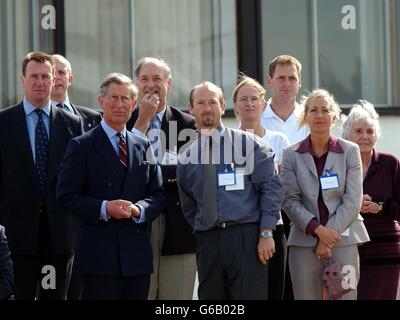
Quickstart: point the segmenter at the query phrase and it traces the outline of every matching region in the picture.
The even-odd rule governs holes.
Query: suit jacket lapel
[[[334,152],[329,152],[327,156],[326,162],[325,163],[324,170],[323,174],[325,174],[325,170],[327,170],[331,171],[334,167],[336,162],[337,162],[339,155],[338,153]],[[338,171],[340,170],[335,170]]]
[[[118,156],[115,151],[104,130],[101,126],[96,127],[96,141],[95,146],[96,150],[101,156],[110,168],[115,175],[119,177],[124,176],[125,170],[119,160]]]
[[[14,133],[12,136],[14,140],[17,152],[19,153],[22,165],[25,169],[27,174],[32,181],[33,184],[38,188],[34,163],[30,141],[26,121],[26,115],[23,108],[23,103],[21,103],[16,111],[14,121],[14,123],[10,125],[12,129],[13,127]]]
[[[318,179],[318,176],[315,164],[313,157],[309,152],[306,152],[301,154],[305,164],[314,176]]]
[[[68,143],[66,135],[68,129],[66,126],[61,113],[56,107],[51,106],[50,113],[50,135],[49,144],[48,167],[48,183],[51,183],[52,179],[56,178],[58,174],[59,170],[59,165],[65,153],[66,144]]]

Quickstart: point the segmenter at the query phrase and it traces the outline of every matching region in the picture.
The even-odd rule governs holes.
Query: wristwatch
[[[260,234],[261,237],[266,238],[271,238],[273,236],[272,232],[266,231],[262,231]]]

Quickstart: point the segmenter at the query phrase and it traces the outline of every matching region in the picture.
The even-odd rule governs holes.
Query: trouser
[[[198,294],[200,300],[209,300],[230,299],[237,300],[252,299],[263,300],[267,299],[268,291],[268,264],[264,265],[259,260],[258,255],[259,225],[257,223],[236,225],[222,229],[215,229],[203,232],[196,232],[197,238],[197,255],[199,285]]]
[[[312,247],[306,247],[290,246],[289,253],[289,266],[292,279],[294,298],[297,300],[323,300],[323,291],[322,274],[323,266],[322,262],[317,259]],[[332,250],[332,257],[344,266],[351,266],[354,272],[351,276],[355,278],[355,287],[357,287],[359,276],[359,260],[358,247],[356,244],[339,247],[334,247]],[[342,296],[340,300],[355,300],[357,297],[357,290],[355,289]]]
[[[153,267],[154,271],[151,276],[148,300],[191,300],[193,296],[193,292],[197,267],[195,254],[169,255],[164,256],[160,254],[163,242],[165,229],[165,215],[161,214],[152,224],[151,237],[151,242],[153,250]]]
[[[273,238],[275,242],[275,253],[268,263],[268,300],[282,300],[284,294],[287,253],[286,238],[284,231],[283,225],[277,225],[276,229],[273,233]]]

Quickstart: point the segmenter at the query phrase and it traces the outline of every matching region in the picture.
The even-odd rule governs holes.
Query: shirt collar
[[[53,100],[52,101],[52,105],[56,107],[58,103],[61,103],[65,106],[63,107],[68,109],[69,110],[66,110],[74,114],[75,113],[74,109],[73,109],[68,97],[68,95],[65,100],[61,102]]]
[[[124,127],[124,129],[120,131],[117,131],[112,128],[106,123],[104,119],[102,119],[101,124],[102,127],[109,139],[110,139],[115,136],[118,132],[121,132],[124,136],[126,139],[126,127]]]
[[[310,134],[307,138],[302,141],[296,150],[296,152],[302,153],[306,153],[307,152],[311,154],[313,154],[311,139],[311,135]],[[332,135],[330,135],[328,142],[328,152],[342,153],[344,152],[337,139],[337,138]]]
[[[166,111],[166,105],[160,112],[156,114],[156,115],[160,121],[161,124],[163,119],[163,118]]]
[[[267,101],[267,105],[265,110],[263,113],[263,117],[266,118],[278,118],[280,119],[278,115],[274,112],[271,106],[271,98]],[[293,112],[290,114],[289,119],[292,115],[296,118],[299,118],[302,112],[302,107],[299,103],[295,102],[295,106]]]
[[[31,103],[29,101],[26,97],[24,97],[23,102],[23,107],[26,115],[29,115],[38,108]],[[50,116],[50,111],[51,103],[49,100],[47,104],[46,104],[41,108],[47,116]]]

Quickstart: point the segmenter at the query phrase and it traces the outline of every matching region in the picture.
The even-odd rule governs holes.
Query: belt
[[[244,223],[240,223],[232,221],[229,221],[225,222],[219,222],[215,224],[216,228],[223,229],[234,226],[243,224]]]

